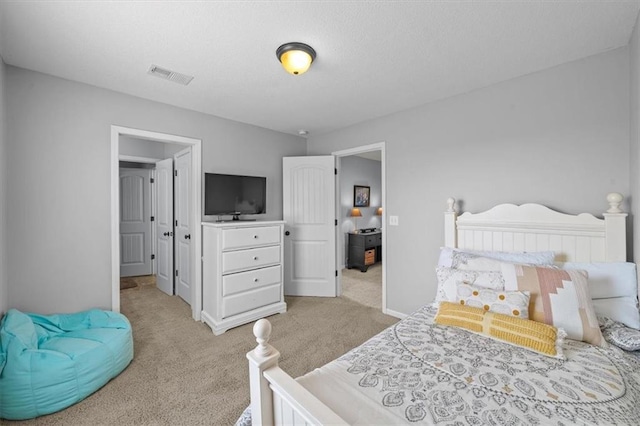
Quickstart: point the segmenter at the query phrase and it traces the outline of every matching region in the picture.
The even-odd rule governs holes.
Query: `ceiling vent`
[[[148,74],[150,74],[166,80],[167,80],[184,85],[188,85],[194,77],[179,73],[160,67],[156,65],[152,65],[149,69]]]

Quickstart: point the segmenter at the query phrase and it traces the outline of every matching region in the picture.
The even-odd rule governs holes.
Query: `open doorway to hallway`
[[[142,271],[122,273],[123,258],[133,253],[132,261],[152,256],[152,271],[157,287],[168,294],[177,294],[190,305],[193,319],[199,321],[202,308],[201,275],[197,260],[201,258],[200,224],[201,220],[201,140],[180,136],[111,125],[111,232],[112,310],[119,312],[120,308],[121,275],[144,276],[150,275],[138,275]],[[151,216],[146,214],[141,202],[134,202],[127,205],[121,197],[123,186],[121,179],[121,160],[130,163],[152,164],[153,189],[149,189],[141,179],[131,188],[147,188],[147,192],[155,194]],[[151,246],[143,250],[143,236],[133,237],[138,239],[137,246],[127,247],[121,233],[123,212],[128,208],[137,211],[137,216],[149,217],[151,224]],[[167,261],[160,262],[161,257]]]
[[[342,296],[371,307],[385,311],[386,307],[386,297],[384,297],[384,260],[383,241],[387,241],[384,235],[383,205],[384,195],[384,177],[383,156],[384,144],[377,144],[336,153],[338,168],[338,198],[337,209],[338,227],[339,265],[341,265],[340,286]]]
[[[179,267],[184,250],[180,250],[183,241],[177,240],[180,214],[178,207],[180,199],[188,200],[188,196],[180,192],[190,190],[179,183],[177,171],[183,157],[188,156],[187,166],[191,164],[191,148],[178,144],[161,142],[128,136],[121,136],[119,140],[120,216],[120,291],[145,285],[157,286],[159,290],[170,296],[175,294],[190,304],[189,282],[179,276]],[[188,209],[190,203],[185,203]]]

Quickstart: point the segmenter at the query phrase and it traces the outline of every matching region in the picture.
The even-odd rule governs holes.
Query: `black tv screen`
[[[204,211],[205,215],[227,215],[254,214],[262,214],[266,213],[266,177],[245,176],[209,173],[205,173],[205,202]]]

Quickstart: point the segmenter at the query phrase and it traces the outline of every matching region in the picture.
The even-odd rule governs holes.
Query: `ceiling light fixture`
[[[282,45],[276,50],[276,54],[284,69],[291,74],[298,75],[305,73],[309,68],[311,64],[316,58],[316,53],[314,49],[307,44],[296,42],[290,42]]]

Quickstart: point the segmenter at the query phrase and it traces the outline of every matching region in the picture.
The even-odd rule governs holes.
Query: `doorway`
[[[119,312],[120,308],[120,201],[119,160],[129,161],[156,162],[158,158],[152,158],[141,155],[120,155],[120,142],[122,138],[132,138],[156,145],[169,144],[175,147],[174,154],[180,156],[177,152],[186,148],[190,148],[190,170],[184,174],[178,183],[188,196],[183,200],[189,204],[188,215],[176,217],[180,224],[176,229],[181,229],[180,235],[189,243],[180,245],[182,251],[188,260],[181,265],[182,271],[185,277],[189,277],[191,284],[187,290],[188,294],[182,294],[181,297],[191,304],[192,316],[194,320],[199,320],[202,307],[201,278],[201,270],[197,261],[201,256],[200,232],[201,212],[201,140],[179,136],[116,126],[111,126],[111,216],[112,254],[111,258],[112,272],[112,310]],[[183,226],[187,222],[191,223],[190,227]]]
[[[340,271],[338,275],[338,294],[357,300],[363,304],[381,309],[383,313],[387,314],[386,299],[386,254],[385,210],[386,198],[385,160],[385,142],[373,144],[331,153],[336,157],[337,178],[336,183],[336,217],[338,221],[336,240],[337,246],[337,265]],[[356,196],[354,186],[363,188],[368,197],[366,206],[358,207],[358,211],[354,211],[354,200]],[[362,173],[356,170],[361,168]]]

